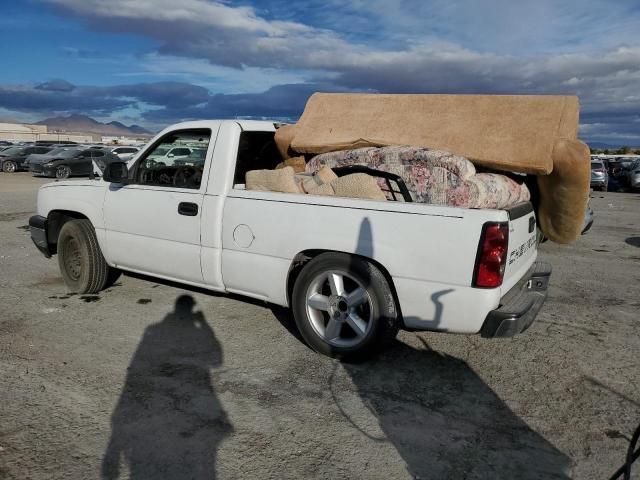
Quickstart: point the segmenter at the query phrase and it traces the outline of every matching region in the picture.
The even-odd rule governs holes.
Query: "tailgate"
[[[528,270],[537,257],[536,219],[531,202],[526,202],[507,210],[509,217],[509,244],[507,258],[507,262],[502,287],[502,295],[509,291],[523,276]]]

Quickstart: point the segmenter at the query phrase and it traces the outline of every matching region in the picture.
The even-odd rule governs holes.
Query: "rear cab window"
[[[233,186],[241,188],[245,183],[245,176],[248,171],[264,169],[273,170],[282,160],[276,146],[274,138],[275,132],[271,131],[242,131],[239,138],[239,144],[236,159],[236,163]]]

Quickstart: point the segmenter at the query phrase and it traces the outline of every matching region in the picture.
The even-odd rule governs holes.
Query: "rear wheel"
[[[69,178],[69,177],[71,173],[70,167],[69,167],[65,165],[61,165],[56,168],[55,177],[58,179],[64,179]]]
[[[111,269],[106,262],[102,254],[96,238],[95,231],[89,220],[85,219],[70,220],[61,227],[57,245],[59,267],[68,290],[74,293],[96,293],[106,287],[109,281],[113,283],[119,274],[117,270]]]
[[[361,258],[339,253],[325,253],[311,260],[302,270],[295,283],[292,298],[292,309],[297,326],[306,342],[315,350],[325,355],[346,360],[359,360],[377,353],[395,338],[399,325],[397,309],[391,289],[386,279],[377,267]]]
[[[2,170],[6,173],[13,173],[17,171],[17,164],[13,161],[5,161],[2,165]]]

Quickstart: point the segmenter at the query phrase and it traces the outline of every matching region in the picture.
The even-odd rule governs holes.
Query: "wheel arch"
[[[57,253],[57,244],[60,231],[63,225],[69,221],[79,219],[86,219],[90,221],[89,217],[82,213],[71,210],[56,209],[49,212],[47,216],[47,238],[50,250],[52,254]]]
[[[395,304],[400,321],[402,322],[402,312],[395,286],[391,275],[384,265],[372,258],[366,256],[344,251],[325,249],[308,249],[300,252],[295,255],[291,263],[287,276],[286,288],[287,304],[291,307],[291,299],[295,283],[303,268],[308,262],[322,254],[327,253],[338,253],[360,258],[376,266],[381,272],[387,281],[392,292]]]

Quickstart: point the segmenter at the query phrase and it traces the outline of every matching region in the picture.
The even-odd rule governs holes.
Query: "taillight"
[[[484,224],[477,254],[473,280],[473,286],[483,288],[492,288],[500,286],[502,284],[506,263],[508,247],[509,228],[507,223],[488,222]]]

